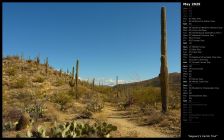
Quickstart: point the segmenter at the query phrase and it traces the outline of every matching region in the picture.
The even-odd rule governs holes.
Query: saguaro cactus
[[[95,78],[93,78],[92,87],[94,91],[95,82]]]
[[[73,93],[74,90],[74,84],[75,86],[74,77],[74,66],[72,67],[71,80],[70,79],[69,84],[72,90]]]
[[[47,76],[48,73],[48,57],[46,58],[45,67],[46,65],[45,70]]]
[[[79,65],[79,60],[77,60],[76,65],[76,72],[75,79],[76,93],[76,100],[78,97],[78,79]]]
[[[116,83],[118,89],[119,87],[118,86],[118,76],[116,76]],[[117,93],[117,99],[119,97],[118,92],[119,89],[115,92]]]
[[[167,57],[167,51],[166,34],[166,11],[165,7],[162,7],[161,10],[161,61],[160,76],[161,92],[162,107],[162,111],[163,113],[167,112],[167,99],[169,87],[168,86],[168,74]]]
[[[72,76],[72,80],[74,80],[74,65],[72,68],[72,73],[71,74]]]
[[[23,53],[22,52],[20,58],[22,62],[24,59]]]
[[[60,78],[62,75],[62,69],[60,69],[59,74]]]
[[[36,58],[36,63],[39,64],[40,64],[40,59],[39,54]]]
[[[69,75],[69,71],[67,67],[67,71],[66,74]]]

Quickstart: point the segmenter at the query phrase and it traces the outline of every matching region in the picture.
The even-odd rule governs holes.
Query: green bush
[[[71,102],[72,98],[72,97],[67,94],[69,93],[63,92],[59,92],[61,93],[56,93],[53,95],[51,100],[56,103],[60,105],[62,107],[59,109],[64,110],[65,110],[65,105],[70,102]]]
[[[107,124],[106,122],[100,123],[95,123],[92,125],[91,125],[88,123],[78,123],[75,121],[71,122],[67,122],[62,124],[57,124],[56,121],[53,127],[49,129],[50,128],[46,129],[51,131],[49,133],[48,131],[48,135],[45,134],[47,134],[46,130],[44,127],[40,126],[38,126],[37,130],[33,129],[31,132],[30,129],[27,133],[28,138],[29,137],[42,138],[73,138],[92,137],[111,137],[110,134],[110,132],[118,130],[117,129],[117,127],[111,124]]]
[[[102,110],[104,106],[104,105],[103,101],[96,99],[94,99],[90,101],[87,105],[87,110],[93,112],[98,112]]]
[[[65,82],[64,80],[60,78],[61,79],[57,79],[57,80],[54,84],[54,86],[60,86],[66,83]]]
[[[33,81],[34,82],[43,83],[45,79],[45,78],[41,76],[37,76]]]
[[[33,119],[37,120],[38,118],[42,118],[44,114],[47,110],[47,108],[43,106],[44,105],[40,103],[36,103],[32,105],[30,105],[30,106],[25,108],[25,110],[28,114],[29,112],[29,114]]]

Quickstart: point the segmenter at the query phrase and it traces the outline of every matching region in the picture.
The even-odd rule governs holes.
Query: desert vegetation
[[[80,68],[82,60],[76,60],[76,66],[71,66],[71,74],[68,69],[65,73],[62,69],[57,70],[52,67],[50,62],[46,57],[44,63],[41,63],[39,55],[33,59],[30,58],[26,59],[22,56],[17,55],[7,56],[3,58],[3,82],[2,86],[3,108],[3,114],[2,118],[3,122],[3,137],[15,137],[19,138],[23,137],[46,138],[69,138],[92,137],[180,137],[180,73],[168,73],[167,57],[166,48],[166,17],[165,8],[162,8],[161,13],[161,68],[158,76],[152,79],[139,82],[124,84],[119,84],[119,75],[116,76],[116,86],[109,86],[96,83],[96,78],[86,81],[79,79]]]
[[[56,79],[55,73],[58,72],[52,68],[48,68],[48,73],[46,76],[46,65],[39,63],[38,70],[35,69],[37,64],[32,62],[36,61],[31,59],[31,62],[23,61],[12,56],[9,56],[3,59],[3,136],[6,137],[123,137],[147,137],[137,131],[132,133],[131,130],[122,130],[122,123],[112,122],[115,120],[122,121],[122,118],[134,125],[139,125],[139,127],[148,127],[147,129],[153,128],[166,136],[179,136],[180,132],[180,74],[177,73],[169,74],[169,86],[170,84],[167,106],[168,110],[165,114],[161,112],[162,108],[159,77],[156,77],[151,80],[127,84],[117,84],[113,87],[98,85],[95,84],[95,79],[90,82],[75,80],[77,76],[73,77],[74,69],[70,75],[62,72]],[[23,63],[23,72],[17,69],[15,74],[11,74],[11,68],[19,67]],[[78,129],[69,127],[74,124]],[[118,120],[115,116],[113,121],[113,114],[117,114]],[[98,128],[99,124],[102,128]]]

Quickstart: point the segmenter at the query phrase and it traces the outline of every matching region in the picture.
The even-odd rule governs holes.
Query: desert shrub
[[[144,120],[144,124],[147,125],[152,125],[157,124],[163,121],[164,117],[163,116],[160,112],[153,112],[153,114],[152,112],[150,116],[147,116],[146,120],[145,118]]]
[[[40,102],[36,102],[36,103],[29,106],[25,108],[25,110],[28,114],[29,112],[30,117],[36,120],[39,118],[43,118],[44,114],[47,110],[46,106],[45,108],[44,105],[44,104]]]
[[[28,101],[30,103],[34,97],[34,93],[31,92],[33,91],[27,90],[23,90],[25,91],[20,91],[13,93],[13,97],[16,99],[18,99],[18,100],[23,102],[26,103]]]
[[[24,92],[20,92],[16,94],[15,95],[16,99],[23,100],[21,99],[26,99],[28,97],[29,99],[29,93]]]
[[[36,128],[38,129],[34,128],[30,131],[29,129],[27,132],[27,137],[38,138],[49,138],[49,136],[46,136],[46,129],[40,125]]]
[[[72,97],[75,95],[75,91],[71,89],[67,91],[69,92],[67,94]]]
[[[180,108],[181,98],[180,100],[181,96],[180,98],[181,94],[180,93],[172,91],[170,91],[170,93],[168,97],[168,100],[169,104],[168,104],[170,109],[179,109]]]
[[[8,95],[6,91],[6,86],[3,85],[2,88],[2,95],[3,101],[6,101],[8,97]]]
[[[33,62],[32,61],[30,58],[26,61],[29,63]]]
[[[87,105],[87,110],[93,112],[98,112],[102,110],[104,106],[104,102],[103,101],[96,98],[94,98],[91,100],[90,101]]]
[[[34,99],[43,100],[47,100],[48,98],[48,94],[47,96],[46,91],[41,90],[43,89],[39,89],[35,88],[37,89],[33,89],[34,93]]]
[[[88,90],[88,88],[80,86],[79,88],[78,86],[78,91],[80,95],[82,95],[87,94]]]
[[[156,109],[151,105],[149,104],[142,103],[141,107],[140,105],[140,110],[143,114],[148,115],[150,115],[154,113]]]
[[[45,78],[41,76],[36,76],[38,77],[34,77],[36,78],[32,80],[34,82],[43,83],[45,79]]]
[[[92,125],[91,125],[88,123],[78,123],[75,121],[71,121],[73,122],[68,122],[61,124],[55,123],[53,127],[49,129],[49,128],[47,129],[39,125],[37,129],[29,130],[27,131],[27,135],[28,137],[45,138],[73,138],[92,137],[110,137],[110,132],[118,130],[117,129],[117,127],[111,124],[107,124],[106,122],[100,123],[95,123]],[[51,130],[49,132],[45,131],[47,130]]]
[[[161,121],[159,125],[161,127],[169,127],[170,125],[169,121],[167,120],[169,119],[165,119]]]
[[[22,88],[26,86],[24,85],[26,85],[28,81],[27,78],[23,77],[15,81],[12,85],[13,88]]]
[[[48,111],[44,112],[44,118],[40,120],[42,120],[46,122],[54,122],[62,119],[60,118],[64,116],[61,116],[61,112],[59,111],[58,110],[56,106],[54,106],[54,103],[47,102],[46,104],[45,102],[46,108],[47,106],[47,110]],[[59,107],[60,109],[60,104]]]
[[[65,110],[65,106],[66,104],[71,102],[72,98],[72,97],[67,94],[69,93],[63,92],[59,92],[61,93],[56,93],[53,95],[51,100],[56,103],[60,105],[60,107],[61,105],[60,110]]]
[[[19,56],[18,55],[15,55],[11,56],[6,56],[6,59],[13,59],[11,60],[15,59],[13,60],[19,60]]]
[[[147,87],[149,88],[144,88],[135,90],[133,94],[135,100],[139,105],[143,103],[146,104],[154,105],[156,102],[160,102],[161,100],[160,90],[159,88],[151,87]]]
[[[10,111],[7,112],[6,119],[11,121],[15,121],[19,119],[22,114],[22,111],[18,109],[12,108],[14,109],[7,109]]]
[[[118,108],[121,110],[126,110],[126,108],[130,107],[133,103],[133,99],[131,98],[129,98],[126,100],[118,103]]]
[[[88,119],[92,118],[92,112],[91,112],[86,109],[86,110],[83,111],[74,118],[76,119]]]
[[[54,84],[54,86],[60,86],[66,83],[65,82],[62,78],[59,78],[59,80],[58,78]]]
[[[17,71],[15,67],[12,67],[10,68],[6,71],[9,76],[15,76],[15,75]]]

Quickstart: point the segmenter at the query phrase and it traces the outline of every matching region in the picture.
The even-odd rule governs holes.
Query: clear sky
[[[80,79],[91,79],[95,77],[97,81],[104,80],[104,83],[112,84],[118,75],[119,83],[143,80],[152,78],[158,75],[160,70],[160,38],[161,40],[160,21],[161,7],[165,6],[167,10],[167,43],[169,72],[180,72],[180,56],[181,18],[181,10],[180,3],[147,3],[3,3],[3,56],[23,53],[25,58],[35,58],[39,53],[42,64],[47,56],[51,66],[57,69],[62,68],[65,72],[67,68],[71,71],[73,65],[75,65],[76,59],[80,59]]]

